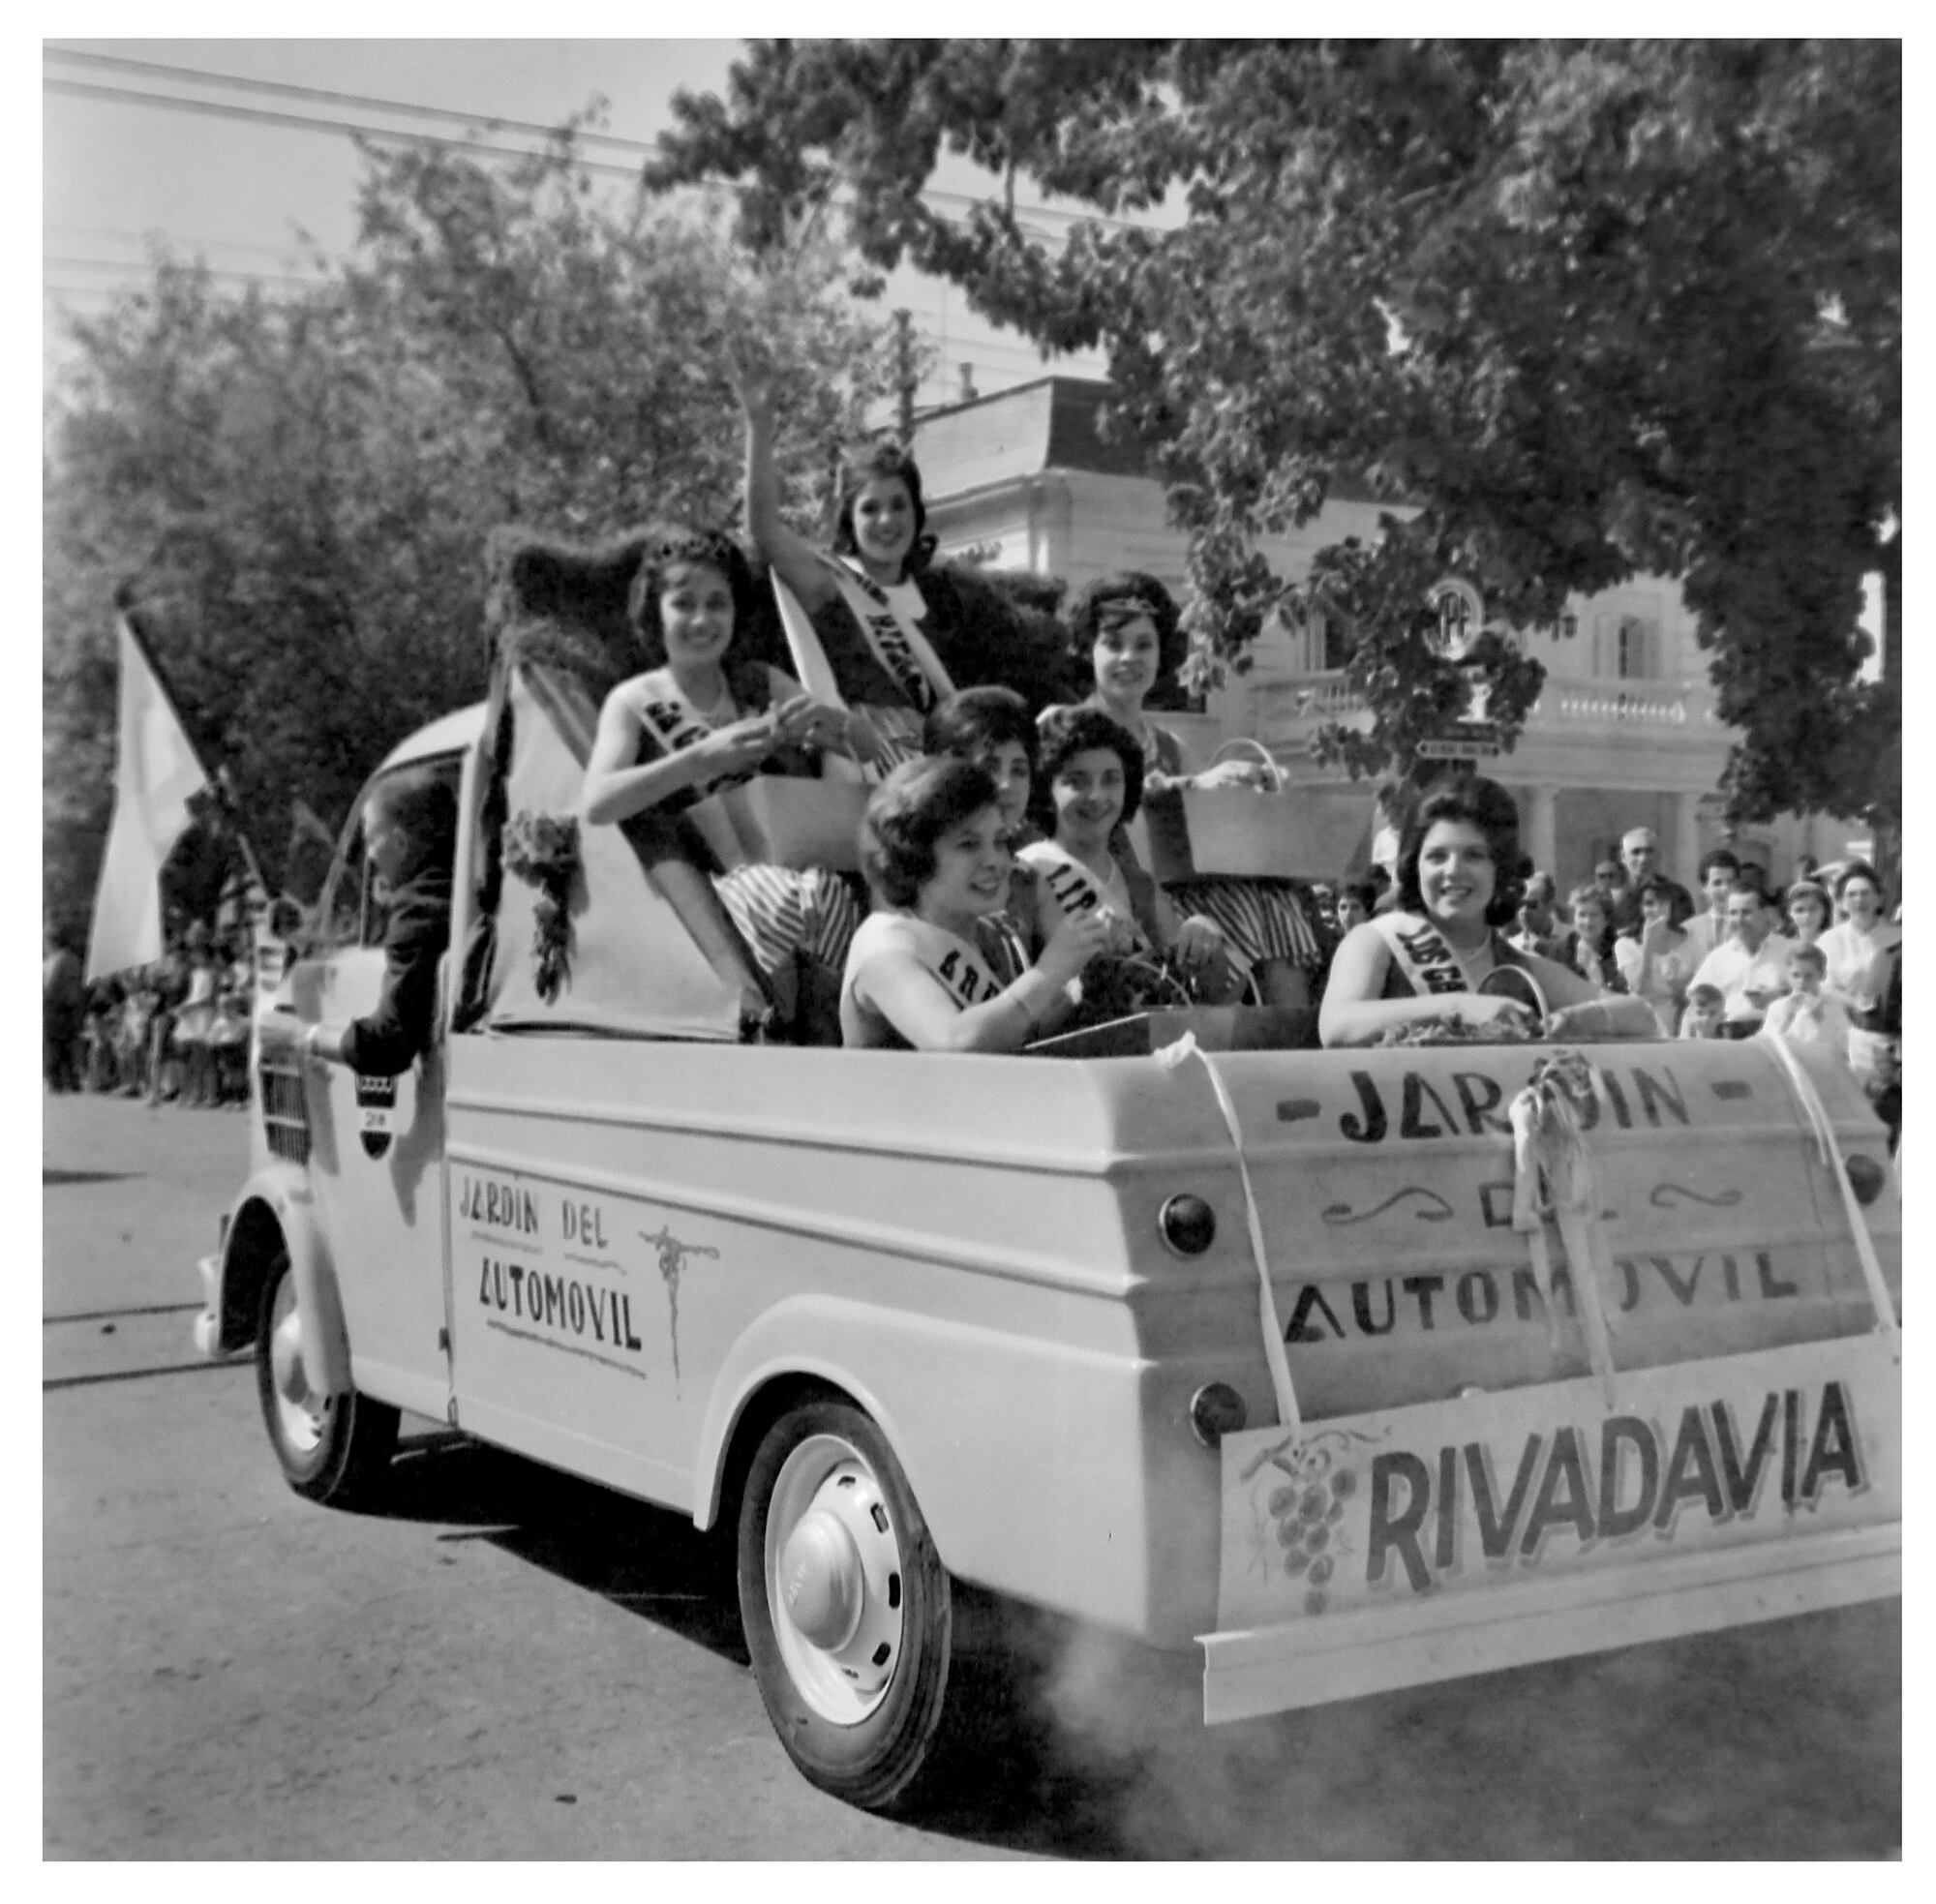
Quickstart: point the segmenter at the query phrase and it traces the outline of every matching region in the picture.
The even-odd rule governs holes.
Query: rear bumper
[[[1340,1613],[1321,1619],[1203,1635],[1205,1723],[1231,1721],[1428,1682],[1889,1597],[1901,1591],[1901,1524],[1896,1522],[1649,1560],[1641,1566],[1555,1579],[1518,1582],[1469,1595],[1440,1594],[1410,1604]]]

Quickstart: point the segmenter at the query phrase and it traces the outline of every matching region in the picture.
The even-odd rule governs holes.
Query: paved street
[[[1900,1617],[1894,1602],[1203,1731],[1196,1658],[1163,1659],[972,1606],[973,1631],[1025,1641],[1041,1671],[997,1671],[992,1650],[968,1668],[990,1711],[945,1808],[911,1826],[873,1819],[821,1797],[794,1772],[767,1724],[741,1647],[725,1554],[683,1522],[469,1444],[409,1417],[390,1512],[355,1517],[306,1504],[283,1485],[259,1423],[252,1367],[197,1365],[189,1341],[199,1255],[245,1167],[244,1117],[69,1097],[45,1101],[44,1157],[45,1849],[50,1858],[692,1858],[902,1859],[981,1857],[1878,1858],[1900,1843]]]

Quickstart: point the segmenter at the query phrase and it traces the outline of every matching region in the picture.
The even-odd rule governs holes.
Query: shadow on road
[[[1878,1858],[1899,1845],[1900,1607],[1888,1602],[1411,1689],[1226,1727],[1202,1727],[1197,1656],[1157,1653],[968,1587],[957,1587],[953,1741],[930,1791],[905,1822],[963,1841],[1059,1858]],[[483,1539],[744,1668],[730,1536],[442,1431],[402,1442],[386,1515],[439,1526],[442,1541]]]
[[[483,1540],[746,1669],[750,1664],[740,1624],[732,1538],[723,1528],[702,1534],[683,1514],[657,1509],[444,1430],[403,1436],[381,1512],[384,1518],[437,1525],[442,1541]],[[960,1723],[929,1795],[905,1822],[969,1841],[1053,1856],[1095,1858],[1136,1856],[1116,1829],[1132,1769],[1084,1762],[1061,1734],[1044,1699],[1051,1664],[1064,1645],[1065,1624],[971,1587],[957,1586],[954,1681],[960,1692]]]

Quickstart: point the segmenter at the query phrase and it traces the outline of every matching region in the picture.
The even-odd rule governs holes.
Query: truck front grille
[[[263,1053],[258,1065],[259,1101],[268,1149],[275,1158],[306,1164],[311,1152],[311,1135],[301,1065],[293,1055]]]

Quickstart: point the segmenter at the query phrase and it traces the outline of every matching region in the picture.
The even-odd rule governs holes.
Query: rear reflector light
[[[1218,1449],[1225,1435],[1241,1432],[1247,1424],[1247,1408],[1242,1397],[1228,1383],[1213,1382],[1197,1389],[1190,1404],[1190,1418],[1193,1431],[1201,1444],[1212,1451]]]
[[[1204,1200],[1191,1194],[1171,1196],[1163,1206],[1159,1216],[1160,1232],[1165,1245],[1175,1254],[1184,1256],[1196,1256],[1207,1251],[1215,1240],[1216,1223],[1214,1212]]]
[[[1857,1153],[1846,1156],[1845,1166],[1849,1182],[1859,1203],[1865,1206],[1875,1201],[1887,1183],[1887,1172],[1884,1166],[1866,1155]]]

